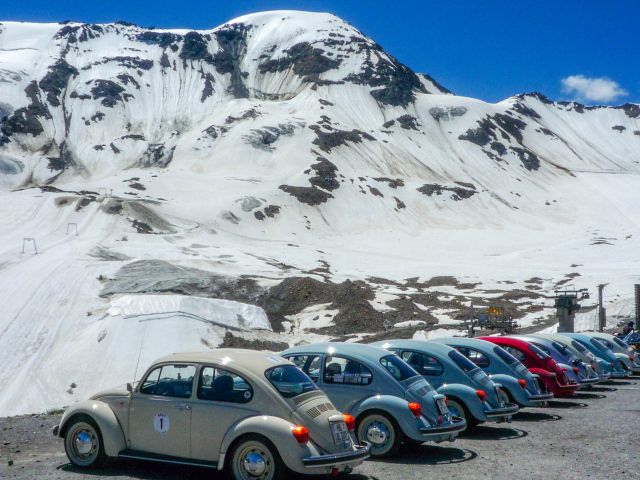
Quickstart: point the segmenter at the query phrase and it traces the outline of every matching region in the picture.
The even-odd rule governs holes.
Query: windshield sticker
[[[166,414],[162,413],[157,413],[154,418],[153,422],[154,430],[160,433],[166,433],[170,427],[170,423],[169,418]]]

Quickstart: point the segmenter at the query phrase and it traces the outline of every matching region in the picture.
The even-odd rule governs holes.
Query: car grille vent
[[[323,413],[333,409],[333,405],[330,403],[322,403],[308,410],[307,411],[306,413],[313,419],[317,418],[319,416]]]

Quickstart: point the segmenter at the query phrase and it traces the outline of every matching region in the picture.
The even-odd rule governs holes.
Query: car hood
[[[128,396],[129,392],[126,384],[111,388],[100,392],[96,394],[91,397],[92,400],[96,400],[101,398],[115,396]]]

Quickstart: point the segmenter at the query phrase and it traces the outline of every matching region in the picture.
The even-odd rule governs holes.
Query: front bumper
[[[575,394],[580,388],[580,384],[557,384],[554,388],[557,396],[571,396]]]
[[[363,445],[354,445],[354,450],[352,451],[333,454],[318,455],[308,457],[301,459],[305,468],[313,468],[336,467],[357,463],[359,463],[370,456],[370,444],[362,441]]]
[[[541,394],[537,394],[531,395],[528,397],[528,401],[531,402],[536,403],[540,403],[548,401],[552,399],[553,397],[553,393],[545,393]]]
[[[593,385],[600,382],[602,380],[599,378],[582,378],[580,379],[579,380],[579,385],[582,386],[588,386]]]
[[[609,378],[618,379],[622,379],[627,378],[631,376],[631,371],[625,371],[623,372],[619,371],[615,371],[611,373],[611,377]]]
[[[509,421],[512,415],[514,415],[519,412],[519,407],[515,404],[506,404],[505,407],[494,409],[490,409],[484,410],[485,416],[491,420],[498,421]]]

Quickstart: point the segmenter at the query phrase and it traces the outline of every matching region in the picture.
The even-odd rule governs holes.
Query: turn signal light
[[[482,402],[484,402],[486,398],[486,392],[483,390],[476,390],[476,393],[479,398]]]
[[[518,379],[518,382],[521,387],[521,388],[525,389],[526,387],[526,380],[524,379]]]
[[[415,417],[420,417],[421,413],[421,406],[419,403],[415,402],[411,402],[407,404],[409,409]]]
[[[573,367],[573,371],[577,374],[578,374],[580,370],[579,369],[578,367]]]
[[[347,427],[349,431],[354,431],[356,426],[356,422],[355,417],[349,414],[343,414],[343,417]]]
[[[305,444],[308,442],[309,438],[309,432],[307,428],[303,426],[299,426],[297,425],[292,428],[292,432],[296,440],[301,444]]]
[[[630,354],[632,355],[629,355],[630,361],[633,362],[634,362],[635,357],[634,354]]]

